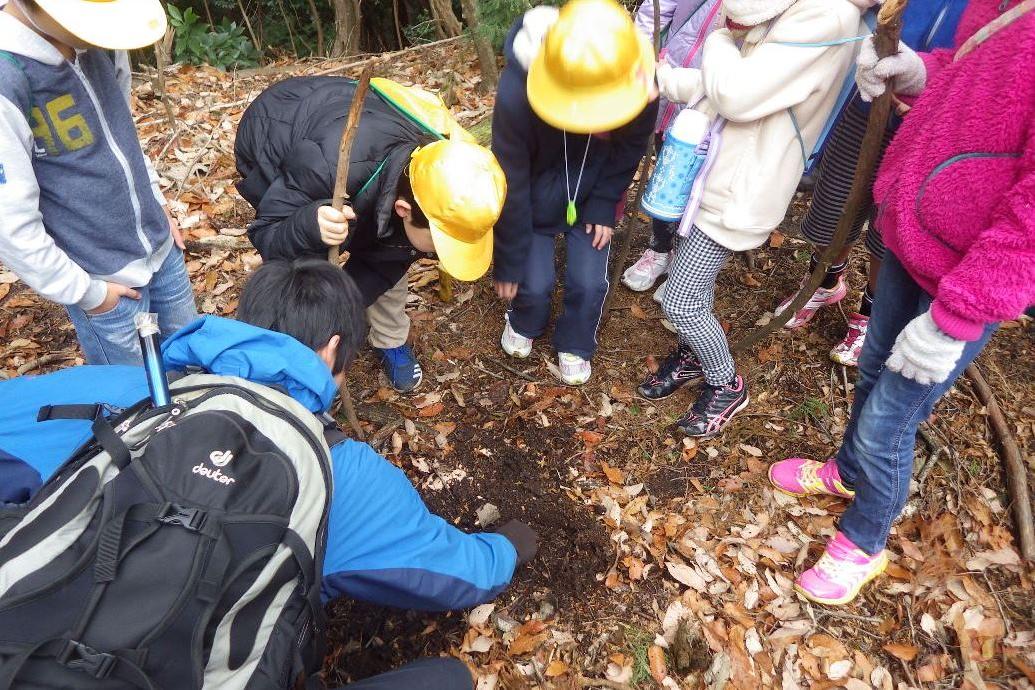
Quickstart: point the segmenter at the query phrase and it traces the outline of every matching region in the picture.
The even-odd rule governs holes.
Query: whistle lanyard
[[[581,182],[587,158],[592,135],[587,135],[587,139],[583,157],[579,171],[574,192],[571,192],[569,176],[569,166],[567,144],[567,133],[563,131],[563,140],[565,171],[566,195],[567,200],[566,213],[566,221],[569,226],[574,226],[577,219],[577,211],[575,203]]]

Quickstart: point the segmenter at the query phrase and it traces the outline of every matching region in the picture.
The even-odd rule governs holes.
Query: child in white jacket
[[[662,95],[673,102],[701,102],[695,107],[713,118],[727,119],[717,156],[705,184],[699,210],[694,218],[685,218],[670,269],[662,306],[678,333],[678,346],[638,388],[645,399],[665,398],[687,382],[704,379],[705,384],[696,402],[676,425],[689,436],[708,437],[718,434],[749,401],[746,383],[738,373],[725,335],[712,310],[717,276],[733,252],[752,249],[763,244],[785,215],[803,170],[805,152],[812,150],[837,100],[839,87],[852,64],[857,44],[850,40],[865,31],[860,15],[874,0],[724,0],[725,27],[712,33],[705,42],[702,69],[659,67],[657,79]]]

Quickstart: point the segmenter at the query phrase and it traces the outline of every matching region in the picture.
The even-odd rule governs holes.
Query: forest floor
[[[416,396],[400,396],[385,387],[369,351],[354,365],[350,385],[371,443],[409,474],[432,510],[464,529],[479,530],[479,512],[526,520],[541,533],[541,551],[497,601],[468,612],[437,614],[403,612],[351,602],[334,603],[327,675],[332,685],[383,671],[421,655],[451,654],[467,662],[479,677],[479,688],[800,688],[865,688],[1035,688],[1035,614],[1032,569],[1021,562],[997,447],[981,404],[963,380],[939,404],[916,454],[924,481],[890,539],[891,567],[850,606],[834,609],[807,604],[790,588],[794,575],[817,557],[844,505],[832,499],[799,500],[772,492],[765,478],[768,463],[796,454],[822,458],[833,452],[845,426],[855,374],[828,359],[862,283],[857,270],[845,308],[825,310],[809,329],[779,333],[737,360],[752,389],[752,405],[717,439],[696,443],[673,432],[671,424],[694,399],[690,390],[656,404],[634,397],[637,382],[674,344],[650,295],[620,289],[599,341],[592,382],[580,388],[563,387],[551,374],[549,338],[540,339],[528,361],[509,360],[498,348],[504,310],[487,280],[456,284],[451,301],[440,299],[436,265],[422,261],[410,273],[414,344],[426,381]],[[251,211],[234,190],[233,138],[236,122],[251,99],[268,84],[290,75],[327,72],[338,62],[285,63],[277,73],[233,75],[206,68],[171,68],[166,79],[176,126],[171,129],[149,78],[136,87],[136,116],[144,147],[154,159],[189,241],[188,264],[202,312],[232,316],[240,286],[260,261],[243,236]],[[721,276],[716,309],[734,337],[752,329],[796,285],[807,266],[807,246],[796,236],[805,198],[799,195],[783,226],[756,255],[753,270],[737,257]],[[35,373],[82,362],[63,310],[43,301],[0,267],[0,374]],[[1035,475],[1035,362],[1031,319],[1007,323],[978,361],[1013,428],[1030,473]],[[391,57],[379,73],[441,92],[465,125],[484,119],[493,97],[479,92],[473,51],[458,42]],[[636,254],[646,237],[638,220]]]

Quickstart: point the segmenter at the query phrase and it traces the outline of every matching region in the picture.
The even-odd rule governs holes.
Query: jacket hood
[[[787,10],[797,0],[723,0],[723,8],[727,17],[738,24],[752,27],[772,19]]]
[[[517,35],[523,25],[523,16],[517,19],[511,27],[504,40],[503,49],[503,53],[505,60],[505,66],[509,67],[512,66],[523,74],[527,72],[515,55],[514,48],[514,42]]]
[[[1,50],[16,54],[50,65],[59,65],[65,60],[62,54],[42,36],[8,13],[0,11],[0,51]],[[0,2],[1,9],[6,3]]]
[[[315,352],[292,337],[237,321],[214,316],[205,316],[188,325],[170,337],[162,346],[163,357],[168,370],[182,370],[192,367],[199,367],[212,374],[239,377],[256,383],[283,388],[293,398],[315,414],[329,409],[337,392],[337,387],[330,370]]]

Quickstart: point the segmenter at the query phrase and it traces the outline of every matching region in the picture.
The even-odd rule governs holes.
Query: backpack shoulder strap
[[[324,413],[318,416],[324,427],[324,438],[329,448],[333,448],[336,445],[350,438],[341,428],[333,416],[327,413]]]
[[[991,21],[976,32],[960,47],[954,56],[953,61],[957,62],[967,55],[992,36],[1013,23],[1035,9],[1035,0],[1024,0],[1020,4]]]

